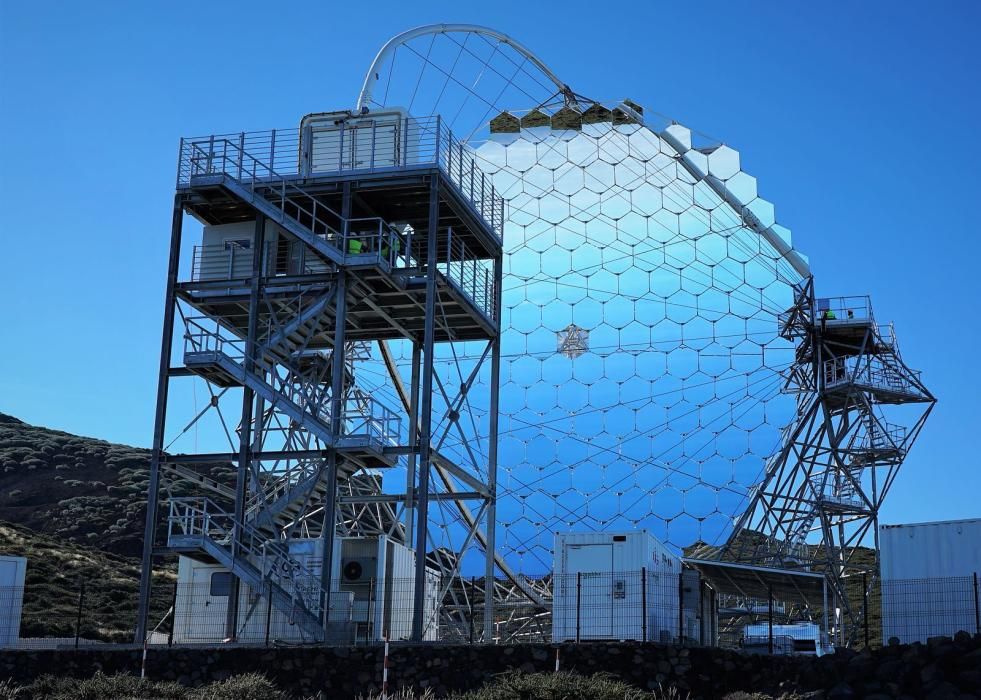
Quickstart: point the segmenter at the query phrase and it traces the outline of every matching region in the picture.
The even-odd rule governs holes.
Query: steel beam
[[[254,373],[256,366],[255,359],[259,346],[257,337],[265,243],[265,215],[257,214],[255,221],[247,332],[243,365],[246,374]],[[243,385],[242,407],[239,428],[239,438],[240,444],[236,477],[234,508],[235,523],[244,523],[248,495],[249,475],[251,468],[251,450],[253,415],[256,397],[254,393],[247,385]],[[226,639],[236,641],[237,635],[240,579],[233,576],[231,583],[226,616]],[[231,548],[233,563],[239,555],[240,545],[238,539],[242,533],[235,531]]]
[[[176,304],[175,292],[179,271],[183,216],[182,195],[176,195],[173,206],[170,250],[165,297],[165,303],[158,374],[157,396],[149,478],[147,507],[145,521],[143,549],[141,560],[141,575],[135,635],[135,642],[141,644],[145,641],[152,579],[154,544],[158,513],[161,458],[163,454],[169,384],[170,354],[172,349]]]
[[[429,484],[432,459],[432,400],[434,365],[435,327],[437,296],[436,278],[437,268],[437,236],[439,221],[439,178],[435,177],[431,180],[428,224],[425,317],[425,327],[422,351],[424,360],[422,367],[419,466],[416,491],[417,497],[417,510],[415,579],[411,638],[415,641],[421,641],[424,633],[424,617],[428,531]],[[437,119],[437,133],[439,124]]]

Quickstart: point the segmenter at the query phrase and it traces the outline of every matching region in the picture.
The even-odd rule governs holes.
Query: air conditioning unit
[[[377,558],[349,558],[341,560],[341,581],[345,584],[370,584],[377,574]]]
[[[353,595],[353,620],[357,626],[357,640],[378,641],[386,637],[391,640],[407,640],[411,634],[415,584],[415,554],[413,550],[385,536],[341,538],[334,577],[336,589]],[[428,569],[426,589],[424,621],[424,639],[438,640],[438,595],[440,579],[436,571]]]

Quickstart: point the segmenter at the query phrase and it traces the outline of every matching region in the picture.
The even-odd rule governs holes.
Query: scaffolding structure
[[[416,550],[412,637],[423,639],[426,573],[435,569],[448,593],[464,552],[477,546],[485,555],[485,580],[493,587],[496,455],[503,202],[477,169],[468,149],[436,118],[365,119],[338,112],[332,118],[306,121],[299,129],[181,139],[174,205],[140,597],[137,639],[144,639],[154,559],[179,554],[220,564],[234,574],[226,634],[236,640],[238,588],[241,583],[268,600],[270,609],[287,612],[307,641],[329,639],[337,586],[336,537],[382,535]],[[240,416],[228,434],[231,451],[171,456],[164,451],[171,384],[186,378],[206,381],[211,401],[192,423],[239,392]],[[439,448],[469,417],[471,392],[484,391],[486,452],[462,464]],[[182,228],[186,213],[213,228],[235,224],[251,232],[244,239],[195,246],[188,277],[182,277]],[[462,525],[457,552],[430,548],[431,507],[436,502],[454,508]],[[401,405],[387,405],[359,383],[358,368],[373,353],[382,359]],[[479,360],[454,384],[434,366],[435,357],[457,343],[483,347]],[[233,463],[235,484],[220,483],[195,472],[194,464]],[[290,550],[293,538],[320,539],[322,561],[300,561]],[[396,341],[411,347],[411,367],[396,367],[389,345]],[[401,464],[407,475],[403,488],[395,490],[384,473]],[[194,495],[163,500],[172,484],[179,482]],[[472,380],[488,364],[492,381],[475,390]],[[175,340],[183,345],[178,366],[171,366]]]
[[[827,575],[836,604],[834,630],[840,643],[849,643],[866,611],[859,609],[878,580],[878,515],[907,454],[922,429],[936,401],[917,373],[902,360],[893,326],[877,324],[868,297],[816,298],[812,276],[797,287],[794,305],[779,317],[781,336],[796,343],[796,361],[788,370],[784,390],[797,398],[796,418],[785,428],[782,446],[767,462],[765,474],[719,555],[723,558],[753,564],[818,571]],[[874,561],[861,561],[861,545],[872,531]],[[861,582],[857,591],[851,581]]]

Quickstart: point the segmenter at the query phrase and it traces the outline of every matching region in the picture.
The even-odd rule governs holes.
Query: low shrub
[[[98,671],[92,678],[80,679],[45,676],[24,687],[17,687],[9,681],[0,682],[0,700],[27,700],[31,699],[60,700],[285,700],[288,696],[276,688],[270,681],[260,674],[244,674],[198,688],[188,688],[175,682],[168,682],[144,680],[129,674],[106,675]]]

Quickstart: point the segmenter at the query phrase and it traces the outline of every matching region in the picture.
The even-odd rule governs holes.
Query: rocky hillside
[[[0,553],[28,557],[23,604],[21,637],[72,637],[78,624],[82,638],[110,641],[130,641],[135,620],[140,571],[139,560],[105,552],[93,547],[69,543],[58,538],[39,534],[26,527],[0,521]],[[154,619],[159,619],[168,606],[176,577],[174,571],[158,570],[155,576],[156,589],[153,610]],[[79,621],[78,608],[80,595],[82,599],[83,614]]]
[[[36,532],[54,536],[69,543],[88,544],[112,553],[139,557],[142,545],[150,451],[26,424],[11,416],[0,414],[0,520],[25,526]],[[228,480],[232,472],[228,465],[215,465],[203,471],[214,478]]]

